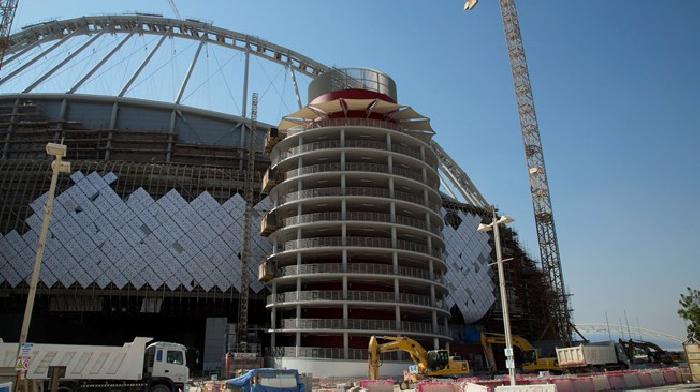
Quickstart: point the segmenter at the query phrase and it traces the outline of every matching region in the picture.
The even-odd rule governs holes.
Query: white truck
[[[58,390],[64,392],[77,392],[81,390],[89,390],[156,392],[173,392],[184,391],[184,383],[188,381],[189,371],[185,363],[186,347],[181,344],[165,342],[155,342],[148,344],[154,338],[136,337],[133,342],[125,343],[122,347],[108,346],[36,343],[26,350],[29,354],[29,364],[26,373],[26,379],[38,381],[48,381],[50,368],[64,373],[60,380]],[[0,367],[15,367],[17,361],[18,343],[6,343],[0,340]]]
[[[557,348],[556,352],[559,367],[573,370],[578,368],[595,369],[618,369],[626,367],[626,357],[613,342],[602,342],[598,343],[583,343],[577,346],[565,348]]]

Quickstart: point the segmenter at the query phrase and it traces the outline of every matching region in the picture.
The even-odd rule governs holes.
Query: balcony
[[[266,133],[265,140],[265,151],[268,155],[274,146],[282,140],[286,139],[287,133],[282,131],[281,131],[276,128],[272,128]]]
[[[367,197],[373,197],[390,199],[390,195],[389,190],[384,188],[362,187],[346,187],[343,194],[341,187],[329,187],[325,188],[315,188],[292,192],[283,195],[278,198],[278,205],[294,201],[323,197],[346,196]],[[414,193],[399,191],[394,191],[394,197],[395,199],[414,203],[431,209],[434,213],[439,213],[441,207],[441,203],[432,203],[426,204],[425,199],[422,194],[418,195]]]
[[[279,223],[277,219],[274,215],[265,214],[261,220],[260,227],[260,235],[267,236],[273,232],[279,229],[280,227]]]
[[[290,226],[300,224],[320,222],[328,222],[343,221],[341,212],[323,212],[321,213],[306,214],[285,218],[282,227]],[[380,222],[391,223],[391,214],[364,212],[346,212],[346,221]],[[420,219],[396,214],[394,223],[410,226],[419,229],[427,231],[427,225],[425,219]],[[441,230],[439,226],[432,226],[429,231],[437,235],[441,235]]]
[[[343,243],[343,237],[339,236],[330,236],[326,237],[315,237],[298,239],[285,242],[283,246],[278,245],[276,249],[273,249],[273,253],[293,250],[324,247],[359,247],[396,249],[422,253],[438,259],[442,259],[442,251],[438,248],[428,249],[427,245],[406,240],[400,239],[396,240],[396,246],[394,247],[390,238],[380,237],[371,237],[349,236],[345,237],[345,243]]]
[[[283,176],[281,176],[278,172],[267,169],[263,177],[262,186],[262,193],[269,193],[270,190],[284,180]]]
[[[344,273],[353,274],[362,274],[385,275],[393,278],[397,276],[417,278],[442,283],[442,276],[438,275],[432,280],[428,268],[419,268],[404,266],[398,266],[398,275],[394,271],[393,265],[383,264],[357,263],[348,263],[344,269],[342,263],[325,263],[323,264],[307,264],[286,266],[278,269],[276,276],[281,277],[288,277],[292,276],[314,274],[340,274]]]
[[[439,325],[434,331],[432,323],[413,322],[401,321],[399,328],[394,320],[380,320],[350,319],[346,320],[340,319],[284,319],[280,329],[305,329],[309,330],[318,329],[323,329],[342,330],[340,329],[386,331],[408,333],[449,336],[445,327]]]
[[[437,308],[447,312],[448,310],[446,305],[442,299],[435,299],[435,305],[431,304],[431,297],[417,294],[400,293],[398,300],[393,292],[365,291],[347,291],[345,296],[342,291],[295,291],[278,294],[275,296],[271,295],[267,296],[267,304],[272,305],[290,303],[339,302],[355,302],[396,304],[413,305],[426,307]]]
[[[343,170],[339,162],[324,163],[306,166],[285,172],[283,176],[280,176],[280,181],[294,178],[302,175],[327,172],[361,172],[384,173],[397,175],[425,184],[434,189],[439,188],[439,178],[435,176],[424,181],[422,171],[409,169],[394,166],[390,172],[388,165],[377,163],[355,162],[346,162]],[[265,192],[265,177],[263,180],[263,189]]]

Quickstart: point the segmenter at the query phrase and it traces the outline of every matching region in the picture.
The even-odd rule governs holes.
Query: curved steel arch
[[[576,328],[583,333],[609,333],[607,332],[615,333],[619,335],[623,335],[630,332],[634,335],[639,335],[643,336],[668,340],[680,343],[683,343],[686,339],[673,335],[650,329],[641,327],[628,326],[624,325],[616,324],[590,323],[576,323]]]
[[[314,77],[331,68],[304,55],[271,42],[257,37],[236,32],[204,22],[193,20],[180,20],[165,18],[158,16],[134,15],[109,15],[86,17],[57,21],[51,21],[24,27],[22,31],[8,37],[13,46],[7,49],[7,54],[20,53],[41,43],[77,35],[90,35],[100,33],[154,35],[162,35],[205,42],[250,53],[265,59],[288,67],[310,77]],[[11,56],[7,61],[8,63],[18,56]]]

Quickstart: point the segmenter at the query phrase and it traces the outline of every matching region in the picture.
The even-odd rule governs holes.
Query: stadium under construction
[[[180,342],[201,353],[194,371],[211,372],[222,369],[224,355],[236,347],[242,274],[250,274],[248,329],[245,341],[269,363],[324,375],[340,363],[348,376],[365,374],[369,335],[407,335],[430,347],[448,347],[477,366],[484,361],[478,344],[478,331],[503,332],[493,263],[492,238],[475,228],[492,217],[489,205],[463,171],[434,140],[429,119],[399,100],[396,83],[386,74],[370,69],[336,69],[270,42],[203,23],[142,14],[92,17],[30,25],[14,36],[0,79],[0,144],[0,311],[4,316],[0,336],[8,342],[17,338],[51,172],[44,148],[47,142],[65,142],[72,173],[60,178],[42,270],[30,341],[119,344],[139,335]],[[506,228],[503,236],[504,256],[514,260],[505,265],[513,332],[532,340],[546,341],[551,317],[546,276],[520,247],[516,233]],[[193,79],[203,71],[197,62],[209,48],[241,55],[240,115],[205,105],[189,106],[185,101]],[[249,92],[256,86],[249,66],[254,58],[281,69],[293,88],[296,110],[251,122]],[[141,94],[129,94],[149,72],[166,40],[195,45],[172,100]],[[85,88],[96,83],[136,38],[149,37],[122,83],[111,95]],[[61,86],[56,76],[80,58],[82,52],[93,45],[101,51],[85,55],[84,72]],[[407,358],[387,354],[384,371],[404,369]],[[251,137],[255,147],[253,176],[246,165]],[[250,235],[250,262],[242,264],[244,236]],[[254,205],[252,222],[245,224],[246,201]],[[245,200],[245,187],[253,177],[253,200]],[[308,92],[299,86],[308,78]]]

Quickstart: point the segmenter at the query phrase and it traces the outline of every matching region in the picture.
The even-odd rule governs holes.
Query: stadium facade
[[[60,179],[29,340],[118,344],[140,335],[181,342],[202,352],[204,371],[220,368],[224,352],[235,343],[243,230],[245,160],[250,121],[242,117],[170,103],[122,97],[72,94],[20,93],[0,96],[0,314],[0,336],[8,342],[17,338],[50,172],[44,144],[64,140],[73,173]],[[415,337],[429,347],[454,346],[465,339],[465,326],[476,324],[497,328],[490,237],[475,230],[487,213],[481,207],[459,202],[439,192],[438,160],[428,144],[432,133],[428,119],[398,103],[395,83],[382,72],[362,70],[350,79],[361,84],[338,83],[338,70],[324,70],[310,86],[308,106],[282,120],[278,127],[257,123],[256,183],[255,214],[251,230],[254,256],[265,264],[271,276],[262,283],[252,278],[249,341],[272,361],[321,374],[329,363],[346,363],[350,372],[365,371],[367,337],[373,334],[399,334]],[[541,274],[513,240],[509,246],[522,262],[508,268],[508,280],[525,282],[510,300],[523,316],[515,318],[516,332],[529,337],[542,330],[547,316],[532,316],[542,303]],[[288,135],[270,150],[263,142],[277,131]],[[258,276],[258,265],[249,265],[249,274]],[[400,358],[386,357],[387,367]],[[324,112],[325,122],[312,122]],[[406,363],[395,362],[397,372]]]

